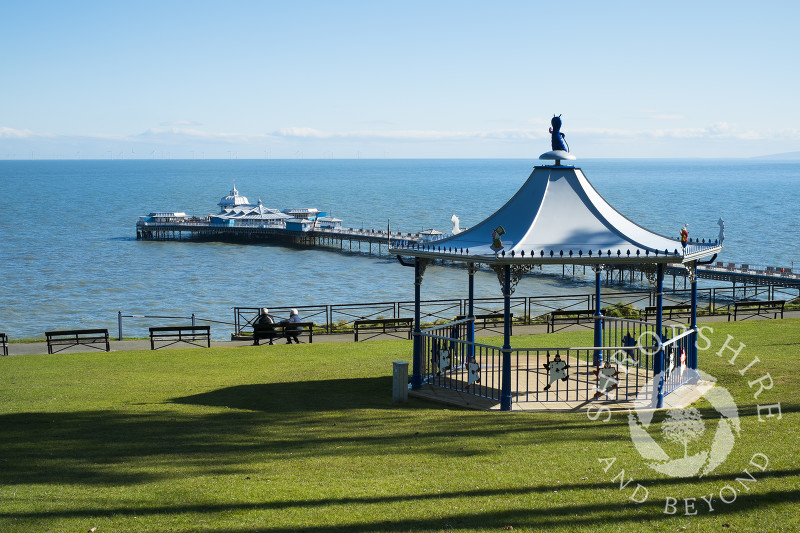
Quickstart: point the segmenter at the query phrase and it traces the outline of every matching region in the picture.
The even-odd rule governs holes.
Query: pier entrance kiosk
[[[415,268],[415,319],[411,389],[426,387],[476,396],[509,411],[514,403],[533,405],[557,402],[576,407],[588,401],[632,402],[646,399],[661,408],[664,396],[697,377],[696,324],[697,301],[696,264],[712,260],[722,248],[722,242],[695,242],[682,233],[681,240],[668,238],[641,227],[617,212],[592,186],[580,168],[562,163],[576,158],[556,142],[554,134],[553,150],[539,157],[555,163],[536,167],[527,180],[511,199],[487,219],[456,235],[431,243],[394,243],[390,250],[405,264]],[[537,265],[586,264],[595,271],[596,306],[592,314],[594,335],[591,346],[573,347],[529,348],[512,347],[510,298],[521,277]],[[435,260],[465,263],[468,268],[469,310],[464,319],[422,330],[420,319],[421,288],[426,267]],[[623,264],[642,268],[656,282],[657,304],[654,322],[602,316],[601,308],[601,273],[606,266]],[[504,298],[504,340],[502,348],[475,343],[474,274],[479,265],[491,268],[498,276]],[[687,269],[692,289],[691,319],[689,327],[663,324],[663,273],[667,264]]]

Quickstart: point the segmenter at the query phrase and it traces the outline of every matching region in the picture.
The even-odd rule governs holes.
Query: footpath
[[[22,355],[48,354],[47,345],[45,341],[40,342],[12,343],[8,344],[9,356]],[[150,340],[146,339],[121,341],[110,339],[111,352],[119,351],[150,350]],[[314,334],[313,344],[336,342],[355,342],[353,333],[346,334]],[[524,326],[515,324],[513,328],[515,335],[547,334],[547,325],[540,325]],[[211,340],[211,347],[227,348],[252,346],[252,341],[217,341]],[[698,323],[727,322],[727,314],[708,317],[698,317]],[[82,346],[75,346],[59,352],[55,355],[63,353],[90,353],[98,350]],[[477,337],[491,337],[502,336],[502,332],[496,329],[476,330]],[[570,326],[559,327],[558,331],[565,331],[586,329],[586,325],[568,325]],[[170,349],[195,348],[201,348],[185,343],[178,343],[169,347]],[[784,313],[784,318],[800,318],[800,311],[788,311]],[[396,338],[389,335],[379,335],[371,338],[371,340],[391,340]],[[283,345],[285,341],[277,338],[274,345]],[[258,348],[268,350],[271,346],[263,344]],[[756,317],[749,320],[764,320],[768,318]]]

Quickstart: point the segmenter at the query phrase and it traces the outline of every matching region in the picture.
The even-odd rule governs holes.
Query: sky
[[[571,151],[579,158],[752,157],[800,151],[800,71],[798,67],[800,3],[793,1],[581,1],[353,1],[347,0],[225,1],[49,2],[33,0],[0,0],[0,159],[383,158],[534,158],[550,149],[548,127],[553,114],[560,114]]]

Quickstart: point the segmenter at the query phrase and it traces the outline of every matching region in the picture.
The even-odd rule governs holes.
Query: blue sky
[[[549,149],[548,126],[553,113],[561,113],[568,142],[577,157],[749,157],[800,150],[800,69],[798,65],[800,4],[792,1],[552,2],[389,1],[179,2],[51,2],[7,0],[0,5],[0,158],[408,158],[535,157]]]

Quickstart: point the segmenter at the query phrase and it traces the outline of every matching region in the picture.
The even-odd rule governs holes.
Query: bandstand
[[[411,385],[412,391],[424,387],[482,398],[504,410],[511,410],[513,405],[562,405],[574,407],[591,401],[610,402],[649,401],[654,408],[663,406],[664,396],[697,379],[697,297],[696,266],[713,260],[722,247],[722,242],[693,242],[681,231],[681,239],[671,239],[645,229],[621,215],[592,187],[580,168],[562,163],[576,159],[564,144],[560,118],[554,116],[552,150],[539,157],[554,163],[535,167],[528,179],[508,202],[487,219],[462,232],[433,243],[408,245],[398,241],[389,249],[405,264],[415,268],[415,321]],[[593,315],[593,346],[576,347],[525,348],[512,346],[510,298],[521,277],[538,265],[585,264],[595,271],[595,307]],[[607,265],[634,265],[650,273],[656,285],[657,312],[654,322],[602,316],[601,307],[601,273]],[[465,319],[421,329],[420,303],[423,278],[427,266],[434,261],[461,262],[467,265],[469,305]],[[474,275],[479,266],[491,268],[498,276],[504,298],[504,335],[502,348],[475,342]],[[667,265],[686,267],[691,284],[691,317],[689,326],[663,323],[663,274]]]

